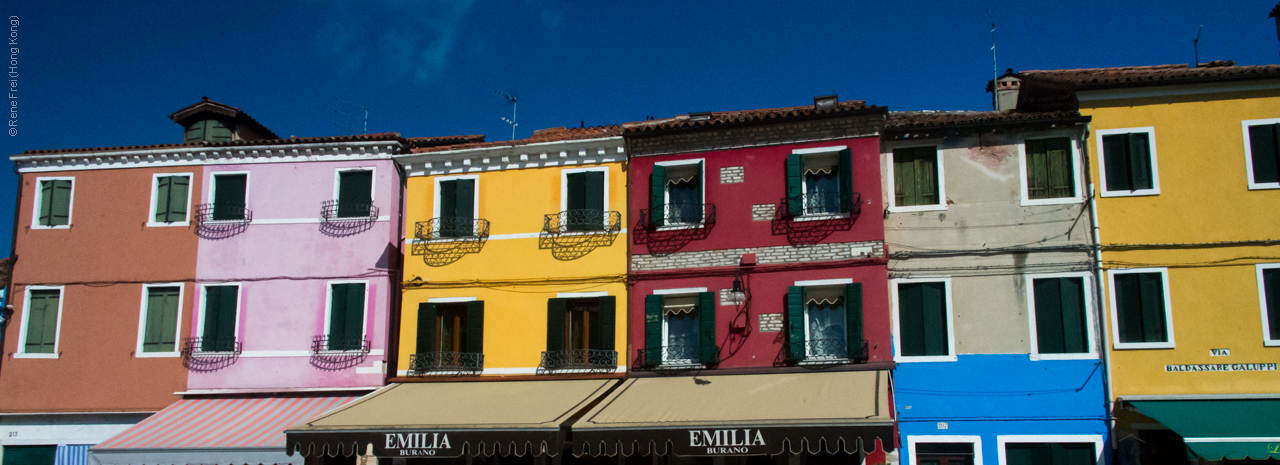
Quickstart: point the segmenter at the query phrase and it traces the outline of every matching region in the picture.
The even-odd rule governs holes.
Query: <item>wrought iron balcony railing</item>
[[[868,356],[868,341],[862,340],[850,347],[845,339],[816,339],[818,340],[794,341],[788,343],[788,355],[787,360],[791,362],[817,363],[826,362],[836,364],[864,362]]]
[[[657,348],[639,349],[637,353],[637,365],[642,368],[655,369],[699,367],[719,363],[719,348],[715,346],[704,347],[700,346],[666,346]]]
[[[435,372],[466,372],[479,373],[484,369],[484,357],[483,353],[459,352],[426,352],[411,354],[410,359],[410,373],[425,374]]]
[[[475,238],[482,239],[487,239],[489,235],[489,221],[484,219],[478,219],[458,217],[440,217],[415,223],[415,237],[419,240],[425,241]]]
[[[543,232],[551,234],[578,232],[618,233],[622,228],[620,212],[616,211],[573,209],[544,215],[544,223]]]
[[[252,219],[252,211],[246,207],[241,205],[220,205],[212,203],[201,204],[197,207],[196,218],[198,222],[205,223],[249,223]]]
[[[579,370],[602,371],[606,370],[611,372],[616,369],[618,356],[615,350],[579,349],[543,351],[539,368],[545,370]]]
[[[369,221],[376,220],[380,213],[378,207],[374,205],[373,200],[353,201],[349,201],[330,200],[322,202],[322,220],[326,222],[337,222],[357,221],[364,220]]]
[[[189,354],[192,356],[199,356],[207,354],[212,354],[241,353],[241,342],[233,338],[213,338],[193,337],[191,338],[185,338],[182,351],[185,354]]]
[[[698,225],[707,225],[716,223],[716,208],[714,204],[700,204],[683,203],[679,204],[664,204],[652,209],[641,209],[641,220],[646,228],[652,229],[663,226]]]
[[[859,192],[852,192],[846,203],[839,192],[819,192],[793,197],[785,197],[780,200],[777,210],[785,217],[815,216],[849,214],[854,217],[859,214],[861,209],[861,197]]]
[[[362,337],[336,337],[329,335],[318,335],[313,338],[311,350],[312,354],[318,354],[326,352],[361,352],[368,353],[371,349],[371,344],[369,340]]]

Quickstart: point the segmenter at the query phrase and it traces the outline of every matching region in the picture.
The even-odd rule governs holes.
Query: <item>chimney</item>
[[[818,96],[814,98],[814,102],[815,110],[826,110],[835,109],[838,101],[837,94],[830,94],[832,95]]]
[[[1008,111],[1017,109],[1018,97],[1021,85],[1021,80],[1009,70],[1006,74],[995,81],[995,100],[994,109],[997,111]]]

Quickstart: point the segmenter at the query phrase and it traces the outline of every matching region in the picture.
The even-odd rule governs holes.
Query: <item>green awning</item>
[[[1208,460],[1280,458],[1280,400],[1149,400],[1128,402],[1146,415],[1156,420],[1182,436],[1190,451]]]

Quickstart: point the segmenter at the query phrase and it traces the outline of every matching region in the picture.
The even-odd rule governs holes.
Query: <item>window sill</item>
[[[817,221],[837,219],[846,219],[851,216],[847,213],[826,213],[822,214],[807,214],[795,217],[791,220],[794,222]]]
[[[901,356],[895,357],[895,362],[900,363],[912,363],[935,362],[953,362],[957,361],[957,357],[954,355],[948,355],[946,356]]]
[[[153,222],[149,222],[145,225],[148,227],[186,227],[190,226],[190,221],[183,221],[181,222],[161,223]]]
[[[1139,343],[1123,343],[1117,342],[1113,344],[1113,349],[1118,350],[1130,350],[1135,349],[1139,350],[1146,349],[1175,349],[1174,342]]]
[[[136,352],[134,355],[135,358],[175,358],[181,356],[181,352],[174,351],[176,352]]]
[[[1095,360],[1099,358],[1097,353],[1092,353],[1057,354],[1034,354],[1030,354],[1030,360],[1035,361],[1075,360]]]
[[[31,359],[58,359],[60,354],[37,354],[19,353],[12,354],[12,358]]]
[[[929,211],[943,211],[947,210],[947,206],[943,204],[938,204],[934,205],[926,205],[904,206],[903,207],[893,206],[889,207],[889,213],[895,213],[922,212]]]
[[[1264,347],[1280,347],[1280,340],[1264,340]]]
[[[34,225],[30,226],[30,229],[40,229],[44,230],[63,229],[70,229],[72,225],[68,224],[66,225],[50,226],[38,225]]]
[[[1251,182],[1247,185],[1249,190],[1263,190],[1280,189],[1280,183],[1266,183],[1256,184]]]
[[[1059,205],[1076,204],[1080,204],[1086,200],[1082,197],[1063,197],[1065,198],[1032,199],[1022,198],[1020,205],[1023,206]]]
[[[1159,188],[1126,191],[1107,191],[1105,190],[1100,193],[1101,197],[1128,197],[1151,196],[1156,196],[1160,194]]]
[[[853,360],[847,357],[833,356],[805,356],[805,358],[795,364],[798,366],[819,366],[835,364],[839,364],[852,363]]]
[[[658,231],[678,230],[691,229],[700,229],[705,227],[705,223],[680,223],[682,224],[666,225],[660,226],[655,229]]]

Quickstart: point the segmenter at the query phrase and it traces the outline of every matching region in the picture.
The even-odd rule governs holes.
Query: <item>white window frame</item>
[[[894,358],[897,363],[935,362],[957,362],[957,354],[955,344],[956,337],[954,329],[954,310],[952,294],[952,282],[950,276],[937,276],[935,277],[907,278],[898,278],[890,280],[891,293],[893,309],[893,340]],[[928,282],[944,282],[944,293],[946,304],[946,321],[948,332],[948,343],[949,355],[943,356],[902,356],[899,310],[899,299],[898,290],[899,284],[925,283]]]
[[[22,319],[17,351],[11,357],[16,358],[41,359],[58,359],[60,355],[60,336],[63,319],[63,311],[65,300],[65,286],[30,285],[25,287],[23,294]],[[55,331],[54,351],[50,354],[40,353],[26,353],[25,349],[27,337],[27,332],[30,322],[30,310],[31,294],[32,290],[57,290],[59,294],[57,316],[57,327]]]
[[[1080,145],[1084,142],[1073,134],[1060,134],[1048,133],[1041,136],[1031,137],[1023,137],[1017,144],[1019,163],[1021,198],[1020,202],[1021,206],[1073,204],[1080,203],[1085,201]],[[1073,177],[1073,196],[1060,198],[1038,199],[1030,199],[1029,195],[1028,174],[1028,167],[1026,145],[1028,140],[1060,139],[1058,138],[1068,138],[1071,149],[1071,158]]]
[[[433,193],[432,218],[439,218],[441,201],[440,195],[441,191],[440,185],[442,182],[458,180],[473,180],[473,218],[482,218],[479,208],[480,182],[480,176],[477,174],[468,174],[466,175],[438,176],[433,178]],[[473,239],[470,237],[461,237],[457,238],[439,238],[443,240],[451,239],[456,240],[464,240]],[[473,234],[475,233],[473,226]]]
[[[334,171],[333,190],[332,201],[339,201],[340,181],[340,175],[344,172],[371,171],[370,199],[375,200],[377,171],[375,166],[360,166],[358,167],[350,167],[336,168]]]
[[[708,184],[705,177],[706,165],[704,158],[655,162],[653,166],[661,166],[665,167],[690,165],[695,164],[700,164],[699,169],[698,178],[700,185],[700,191],[701,201],[704,209],[701,222],[696,223],[664,224],[656,229],[661,230],[684,229],[702,228],[705,227],[706,216],[705,211],[707,188]],[[663,179],[663,185],[664,205],[670,202],[666,179]]]
[[[601,166],[597,167],[577,168],[566,168],[561,170],[560,203],[560,211],[567,211],[567,175],[586,172],[599,172],[603,173],[604,182],[603,187],[603,204],[606,211],[610,210],[609,171],[609,166]]]
[[[1028,320],[1030,333],[1030,360],[1076,360],[1097,359],[1099,355],[1095,327],[1096,323],[1092,287],[1092,275],[1087,272],[1064,272],[1058,273],[1028,274],[1024,276],[1025,282]],[[1040,354],[1038,348],[1038,337],[1035,295],[1033,283],[1037,279],[1053,279],[1056,278],[1080,278],[1083,284],[1081,298],[1083,302],[1087,328],[1086,341],[1088,349],[1088,353],[1060,354]]]
[[[1155,268],[1144,268],[1116,269],[1107,271],[1108,299],[1112,324],[1113,349],[1170,349],[1175,348],[1174,330],[1170,292],[1170,283],[1167,268],[1159,267]],[[1124,343],[1120,342],[1118,310],[1116,299],[1114,278],[1116,274],[1133,274],[1136,273],[1161,273],[1165,313],[1167,342],[1160,342]]]
[[[821,280],[817,281],[798,281],[793,285],[808,288],[826,288],[830,289],[840,285],[840,290],[839,295],[842,300],[844,296],[843,285],[852,283],[852,279],[848,278],[846,283],[846,279]],[[809,346],[806,344],[804,356],[806,361],[810,362],[832,360],[844,360],[849,358],[846,356],[818,355],[809,353]],[[804,321],[804,325],[805,341],[813,340],[809,331],[810,325],[810,308],[807,302],[802,302]],[[846,311],[840,316],[846,320],[846,332],[848,327],[847,312],[848,302],[843,302],[842,306]],[[846,345],[853,345],[855,341],[848,341],[846,338]],[[800,284],[802,283],[819,283],[817,284]],[[851,346],[845,350],[852,350]],[[860,340],[856,342],[860,344]]]
[[[247,210],[252,210],[249,204],[251,183],[251,173],[248,171],[214,171],[209,173],[207,203],[211,205],[214,203],[216,186],[217,184],[216,177],[226,175],[238,175],[242,174],[246,176],[245,187],[245,206]],[[244,220],[213,220],[210,216],[209,223],[228,222],[238,222]]]
[[[1248,188],[1250,190],[1275,189],[1280,189],[1280,182],[1266,183],[1256,183],[1253,170],[1252,148],[1249,130],[1250,126],[1280,124],[1280,118],[1272,118],[1270,119],[1246,120],[1242,121],[1242,129],[1243,135]]]
[[[849,149],[847,145],[833,146],[797,149],[790,152],[801,156],[801,179],[802,193],[807,195],[809,193],[806,176],[803,167],[803,160],[811,156],[820,156],[834,153],[836,158],[836,163],[835,167],[837,179],[839,178],[840,152]],[[827,213],[810,213],[803,210],[801,215],[794,218],[793,221],[812,221],[845,218],[849,217],[849,212]],[[841,185],[840,188],[852,189],[852,186],[845,186]],[[848,163],[852,164],[851,158]]]
[[[660,294],[655,290],[653,295],[662,295],[664,298],[662,320],[662,336],[663,346],[666,347],[669,334],[668,324],[669,322],[668,315],[665,310],[667,297],[692,297],[697,303],[700,292],[706,292],[706,288],[688,288],[684,289],[667,289],[662,291],[691,291],[689,292],[665,292]],[[664,355],[658,364],[659,366],[673,364],[684,365],[693,364],[697,361],[690,359],[669,359]],[[695,303],[695,309],[700,312],[698,323],[700,328],[701,320],[701,313],[703,309],[697,308]],[[714,312],[716,305],[710,310]],[[693,289],[703,289],[697,292]]]
[[[146,227],[172,227],[174,226],[185,227],[190,225],[191,209],[191,199],[194,186],[194,173],[188,172],[180,173],[153,173],[151,184],[151,197],[149,210]],[[183,221],[167,223],[154,221],[157,211],[158,189],[158,179],[161,177],[184,177],[188,177],[188,185],[186,203],[186,214]]]
[[[236,319],[236,323],[234,333],[234,337],[237,342],[244,343],[240,339],[240,330],[242,326],[242,319],[244,286],[242,282],[227,282],[225,283],[209,283],[200,285],[198,297],[200,302],[198,307],[199,311],[199,315],[194,317],[197,328],[195,333],[196,337],[203,337],[204,331],[203,331],[206,318],[205,308],[207,292],[206,287],[233,286],[237,286]]]
[[[947,199],[945,185],[944,151],[940,142],[930,143],[919,141],[911,141],[888,145],[888,153],[887,174],[886,178],[889,212],[900,212],[947,211]],[[928,205],[896,206],[896,193],[894,181],[894,148],[921,148],[930,146],[935,149],[936,159],[939,203]]]
[[[33,198],[33,204],[34,206],[32,214],[31,229],[69,229],[73,223],[73,209],[75,196],[74,191],[76,187],[75,178],[70,176],[56,176],[54,177],[37,177],[35,180],[35,188]],[[41,191],[41,186],[44,181],[56,181],[58,180],[70,180],[72,184],[68,202],[68,217],[66,225],[62,225],[46,226],[39,223],[42,198]]]
[[[178,282],[170,283],[154,283],[144,284],[141,292],[139,321],[136,345],[134,354],[135,358],[148,358],[177,357],[181,354],[182,336],[182,317],[185,293],[184,283]],[[176,313],[175,343],[173,352],[144,352],[144,344],[147,318],[149,309],[148,304],[149,289],[155,287],[177,287],[179,291]]]
[[[331,334],[332,303],[333,305],[332,295],[333,285],[338,284],[364,284],[364,297],[362,300],[362,338],[367,338],[369,301],[370,289],[370,285],[368,280],[331,280],[326,283],[326,300],[324,316],[324,323],[323,327],[326,335]]]
[[[1102,455],[1104,450],[1102,435],[1092,434],[1088,435],[997,435],[998,459],[998,465],[1006,465],[1006,445],[1010,443],[1030,443],[1034,444],[1055,443],[1093,443],[1095,448],[1095,463],[1100,464],[1106,463]]]
[[[1154,127],[1142,127],[1096,130],[1096,141],[1098,152],[1098,166],[1101,190],[1101,197],[1124,197],[1160,195],[1160,186],[1158,170],[1156,140]],[[1115,190],[1110,190],[1107,185],[1105,151],[1103,140],[1104,136],[1120,134],[1130,134],[1133,133],[1147,133],[1149,141],[1149,150],[1152,181],[1152,188],[1131,191]]]
[[[1269,347],[1280,347],[1280,335],[1274,335],[1279,339],[1273,340],[1273,336],[1270,332],[1270,325],[1267,312],[1268,304],[1266,297],[1266,292],[1264,278],[1264,270],[1280,269],[1280,263],[1269,263],[1267,264],[1256,264],[1256,271],[1257,283],[1259,298],[1261,319],[1264,339],[1264,346]]]
[[[982,441],[981,436],[967,435],[906,435],[907,446],[910,456],[906,458],[908,462],[913,464],[919,462],[916,448],[917,444],[924,443],[967,443],[973,445],[974,453],[974,465],[983,465],[982,446]]]

